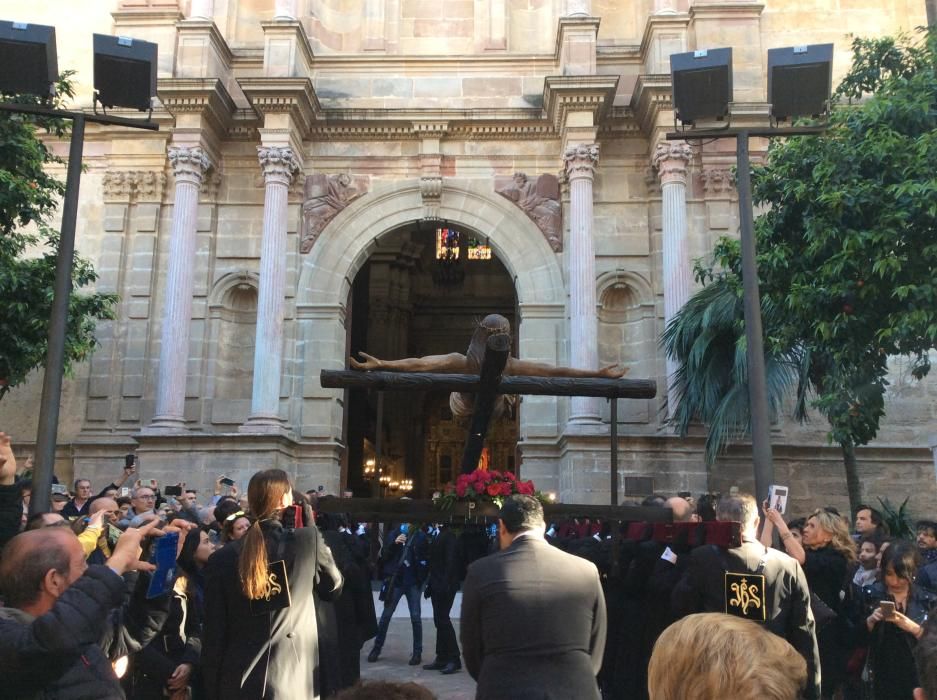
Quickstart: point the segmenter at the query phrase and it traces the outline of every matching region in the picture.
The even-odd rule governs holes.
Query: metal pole
[[[768,489],[774,478],[764,357],[763,336],[753,220],[749,151],[749,133],[743,130],[737,134],[737,186],[739,198],[740,231],[743,281],[743,292],[751,429],[752,452],[756,501],[760,502],[768,496]]]
[[[611,398],[610,424],[611,446],[610,477],[610,484],[611,506],[618,506],[618,434],[617,430],[618,416],[618,398]]]
[[[67,331],[69,299],[72,288],[72,270],[74,257],[75,237],[85,122],[84,115],[75,112],[73,119],[64,202],[52,306],[48,332],[48,344],[40,406],[30,507],[30,514],[50,511],[51,501],[51,487],[53,475],[64,366],[65,344]]]

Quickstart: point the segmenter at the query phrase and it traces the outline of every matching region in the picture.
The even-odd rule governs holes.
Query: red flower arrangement
[[[533,482],[520,480],[510,471],[502,471],[477,469],[469,474],[463,474],[459,476],[454,484],[450,483],[445,486],[442,493],[436,500],[436,504],[444,508],[450,508],[456,501],[492,502],[500,507],[504,498],[516,494],[533,496],[541,500],[546,500],[536,490]]]

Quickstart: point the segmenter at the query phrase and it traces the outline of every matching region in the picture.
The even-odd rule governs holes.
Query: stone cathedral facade
[[[120,294],[117,320],[99,324],[100,348],[65,386],[57,468],[60,475],[91,476],[98,484],[120,470],[124,453],[137,451],[143,476],[207,487],[222,472],[245,483],[255,469],[275,465],[294,473],[301,488],[362,489],[361,473],[381,436],[383,466],[426,496],[457,469],[461,429],[438,396],[389,397],[378,425],[373,396],[321,388],[319,370],[345,368],[348,354],[362,349],[387,358],[465,350],[474,320],[494,311],[510,317],[520,357],[584,368],[622,362],[633,377],[657,380],[658,399],[620,402],[620,473],[623,495],[751,487],[746,447],[733,448],[711,471],[703,463],[701,433],[681,441],[666,425],[667,363],[657,343],[663,327],[693,291],[692,260],[706,256],[716,237],[738,232],[734,141],[692,145],[663,138],[673,127],[669,54],[724,45],[734,48],[734,122],[766,118],[765,53],[774,46],[834,42],[834,75],[849,67],[851,36],[892,34],[924,24],[925,2],[750,0],[123,0],[88,4],[88,12],[66,27],[58,18],[75,15],[75,3],[49,2],[36,16],[10,18],[57,25],[60,65],[90,83],[90,32],[126,35],[159,43],[158,133],[88,126],[77,246],[101,274],[97,288]],[[492,466],[511,466],[568,502],[608,503],[609,406],[597,400],[523,397],[514,416],[492,429]],[[897,362],[887,418],[878,441],[858,454],[869,496],[911,497],[918,512],[937,507],[932,448],[937,432],[937,382],[915,383]],[[822,418],[802,427],[782,418],[772,433],[778,482],[791,484],[794,511],[818,504],[847,504],[839,450],[826,445]],[[26,451],[35,433],[39,380],[2,401],[0,423]],[[460,259],[439,259],[440,231],[457,231],[464,242]]]

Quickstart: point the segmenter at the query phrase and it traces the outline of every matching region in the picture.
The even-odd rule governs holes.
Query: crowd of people
[[[25,698],[402,698],[434,697],[418,683],[361,682],[361,652],[370,640],[367,662],[379,660],[395,607],[406,599],[412,630],[410,665],[446,675],[468,672],[477,682],[477,698],[674,699],[937,699],[937,624],[927,618],[937,599],[937,521],[919,521],[916,542],[893,538],[877,509],[863,504],[850,518],[828,507],[795,520],[745,494],[653,497],[641,505],[670,509],[675,525],[663,535],[649,523],[546,522],[538,500],[523,495],[506,498],[496,525],[456,527],[446,523],[362,523],[320,509],[322,492],[297,492],[284,471],[273,469],[255,473],[242,495],[232,481],[220,476],[212,493],[139,479],[132,455],[102,490],[80,477],[70,488],[54,485],[51,511],[28,515],[32,487],[18,468],[10,438],[0,433],[0,668],[4,697]],[[421,599],[430,600],[436,632],[435,653],[424,666]],[[449,614],[461,587],[460,638]],[[381,616],[375,610],[372,583],[380,585]]]

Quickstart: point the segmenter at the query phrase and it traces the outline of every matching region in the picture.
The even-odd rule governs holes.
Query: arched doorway
[[[351,286],[349,354],[362,350],[385,359],[463,352],[478,321],[489,313],[502,314],[516,327],[516,295],[512,278],[480,233],[442,221],[407,224],[381,236]],[[361,390],[348,391],[344,440],[348,448],[347,487],[358,495],[368,495],[373,485],[363,478],[364,465],[372,464],[389,476],[393,485],[411,478],[416,496],[427,496],[454,478],[458,471],[468,425],[451,414],[447,392],[386,393],[383,399],[382,426],[378,426],[377,394]],[[518,433],[516,413],[492,421],[486,446],[492,468],[515,468]],[[375,454],[377,431],[382,428],[380,459]],[[448,247],[443,239],[458,242]]]
[[[351,421],[343,391],[320,387],[319,371],[346,368],[354,303],[352,288],[358,275],[379,248],[385,235],[400,230],[411,230],[427,215],[417,179],[382,185],[355,200],[331,220],[308,255],[301,255],[295,307],[296,341],[288,368],[301,387],[290,399],[290,422],[301,443],[302,475],[333,490],[339,489],[343,464],[349,461],[344,438],[346,421]],[[487,237],[494,253],[506,271],[516,293],[515,331],[518,356],[559,365],[567,362],[568,355],[565,287],[559,259],[535,224],[520,209],[495,193],[490,180],[445,179],[435,217],[462,229]],[[519,412],[519,439],[523,457],[523,473],[548,491],[559,489],[559,436],[565,421],[565,403],[553,396],[526,396]],[[468,342],[468,332],[459,344],[444,351],[464,350]]]

